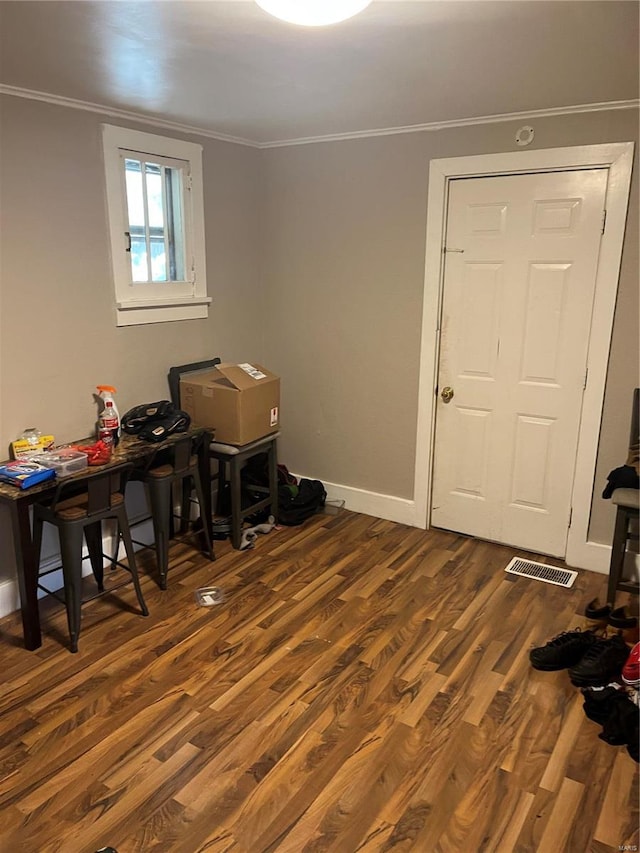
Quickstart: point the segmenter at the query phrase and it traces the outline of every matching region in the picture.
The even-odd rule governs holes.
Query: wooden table
[[[34,503],[51,498],[58,484],[58,480],[54,479],[23,490],[12,485],[0,482],[0,502],[8,506],[10,512],[25,645],[28,650],[33,650],[42,645],[37,593],[39,566],[39,555],[35,553],[30,520],[30,508]],[[99,467],[103,469],[125,462],[142,463],[159,449],[170,446],[186,434],[182,432],[170,437],[162,442],[152,443],[124,434],[109,463]],[[206,506],[200,509],[203,523],[208,525],[210,536],[212,532],[211,484],[209,446],[212,439],[211,430],[193,425],[187,432],[193,435],[206,434],[199,453],[199,469],[204,491]],[[79,472],[68,479],[79,478],[86,475],[87,470],[100,470],[96,467]],[[93,444],[94,438],[79,440],[76,444]]]

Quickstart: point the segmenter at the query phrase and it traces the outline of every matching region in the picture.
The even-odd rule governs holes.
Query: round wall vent
[[[527,146],[533,141],[534,137],[534,131],[533,127],[529,126],[522,126],[517,132],[515,138],[516,144],[519,146]]]

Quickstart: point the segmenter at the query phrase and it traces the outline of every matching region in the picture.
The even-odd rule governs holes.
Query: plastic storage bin
[[[64,478],[80,471],[88,467],[88,457],[86,453],[74,450],[60,449],[39,455],[33,459],[46,467],[54,469],[58,478]]]

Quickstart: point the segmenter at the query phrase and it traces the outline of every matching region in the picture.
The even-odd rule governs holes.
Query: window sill
[[[194,319],[206,319],[208,315],[208,306],[212,301],[211,297],[202,297],[179,297],[149,300],[130,300],[116,302],[117,316],[117,326],[126,326]]]

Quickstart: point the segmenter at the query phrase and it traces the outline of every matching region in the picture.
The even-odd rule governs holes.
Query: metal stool
[[[104,578],[103,559],[108,559],[112,565],[120,565],[130,572],[142,614],[149,614],[141,592],[124,500],[124,490],[132,465],[127,463],[61,482],[58,486],[50,505],[34,504],[34,543],[36,554],[40,555],[44,521],[57,527],[59,535],[64,583],[64,597],[70,636],[70,650],[77,653],[81,618],[82,550],[83,534],[86,541],[93,572],[100,595],[104,592]],[[102,522],[106,519],[115,519],[119,525],[114,557],[102,553]],[[124,541],[128,562],[128,567],[116,560],[120,537]],[[38,587],[51,594],[57,594],[39,583]],[[116,489],[111,485],[115,476],[118,481]],[[53,569],[42,574],[49,574]]]
[[[226,476],[227,465],[229,470],[232,538],[232,544],[235,549],[239,549],[241,544],[243,519],[269,506],[271,513],[277,523],[278,511],[277,439],[279,432],[243,446],[237,446],[214,442],[210,443],[210,456],[218,462],[218,472],[211,477],[218,480],[218,505],[220,509],[224,485],[227,481]],[[241,470],[247,460],[261,453],[266,453],[269,476],[269,489],[254,486],[253,490],[266,496],[242,508]]]
[[[640,587],[638,581],[624,579],[623,574],[627,542],[638,541],[638,533],[640,494],[639,489],[622,487],[615,489],[611,495],[611,501],[617,508],[613,539],[607,591],[607,603],[614,607],[617,590],[638,594]],[[636,388],[633,395],[633,400],[629,446],[629,455],[625,464],[638,471],[638,459],[640,440],[640,414],[639,410],[640,390]]]
[[[130,478],[144,483],[148,496],[154,532],[156,556],[159,573],[159,584],[162,589],[166,589],[167,581],[169,541],[174,535],[173,488],[175,483],[182,483],[182,496],[180,533],[187,533],[191,492],[194,487],[200,508],[205,507],[204,494],[198,466],[198,453],[206,436],[203,432],[197,435],[186,435],[169,447],[160,449],[152,456],[144,467],[134,469]],[[201,531],[206,544],[205,552],[213,561],[214,555],[207,524],[203,522]]]
[[[632,541],[638,541],[638,533],[632,529],[638,524],[640,512],[640,492],[635,489],[627,489],[621,488],[614,491],[611,500],[617,507],[609,573],[607,593],[607,603],[614,607],[617,590],[639,594],[639,585],[637,581],[623,580],[623,572],[627,542]]]

